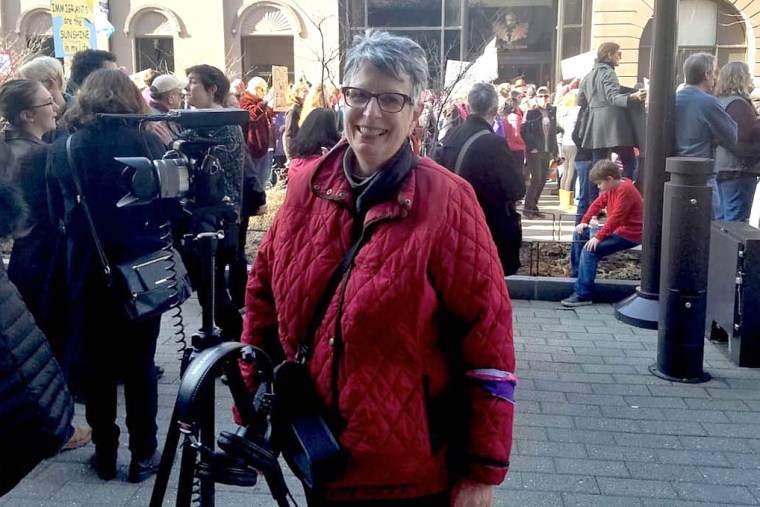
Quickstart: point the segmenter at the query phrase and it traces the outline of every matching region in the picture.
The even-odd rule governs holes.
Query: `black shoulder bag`
[[[274,377],[275,402],[273,412],[274,437],[290,468],[306,489],[313,492],[318,491],[329,481],[337,479],[346,469],[348,459],[327,423],[326,410],[318,396],[310,377],[307,362],[312,353],[314,337],[325,316],[328,307],[345,273],[349,271],[355,257],[361,247],[369,238],[370,232],[366,230],[351,247],[331,276],[309,323],[295,361],[285,361],[276,367]]]
[[[82,207],[105,277],[107,285],[118,290],[128,316],[135,322],[159,316],[171,308],[180,305],[190,297],[191,289],[188,273],[177,250],[169,245],[148,254],[116,264],[113,272],[100,242],[82,187],[72,153],[70,136],[66,143],[67,158],[77,194],[77,198]]]

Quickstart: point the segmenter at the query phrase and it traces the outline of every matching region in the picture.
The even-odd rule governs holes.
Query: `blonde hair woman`
[[[753,82],[747,65],[742,62],[730,62],[721,69],[716,91],[719,102],[738,126],[738,140],[736,148],[730,151],[722,146],[717,147],[715,165],[717,172],[716,177],[720,204],[715,220],[736,221],[746,221],[749,216],[758,175],[760,175],[760,150],[756,149],[760,141],[760,120],[752,104],[749,96],[753,88]]]

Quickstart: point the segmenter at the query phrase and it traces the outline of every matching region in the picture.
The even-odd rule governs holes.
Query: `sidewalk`
[[[739,368],[730,363],[713,343],[705,343],[705,369],[714,377],[709,383],[692,385],[670,383],[650,375],[646,368],[656,360],[657,332],[630,327],[616,320],[611,305],[595,305],[568,310],[553,302],[515,300],[515,341],[519,379],[511,470],[507,481],[497,488],[495,506],[559,507],[582,506],[670,506],[760,505],[760,370]],[[109,506],[147,506],[154,479],[136,486],[125,481],[129,455],[127,448],[120,449],[119,476],[111,482],[101,482],[86,464],[94,448],[90,445],[44,462],[11,493],[0,499],[0,506]],[[164,439],[178,385],[179,353],[167,325],[162,332],[156,361],[167,369],[159,385],[159,433]],[[265,486],[247,489],[218,486],[216,499],[219,506],[274,506]],[[216,413],[218,423],[229,424],[231,401],[219,382]],[[188,336],[198,327],[200,313],[195,299],[185,304],[184,312]],[[290,477],[291,489],[304,506],[299,489]],[[165,505],[174,505],[175,489],[169,491]],[[77,406],[77,420],[83,420],[83,406]],[[176,488],[177,473],[173,474],[170,487]],[[123,427],[123,402],[120,406],[120,423]]]

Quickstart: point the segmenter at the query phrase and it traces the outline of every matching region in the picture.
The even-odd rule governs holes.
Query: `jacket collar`
[[[483,118],[476,115],[470,114],[465,122],[479,127],[480,130],[485,129],[492,131],[492,126]]]
[[[163,113],[168,113],[170,109],[169,108],[168,106],[163,103],[151,99],[149,103],[149,106]]]
[[[15,128],[10,125],[5,127],[3,131],[5,141],[18,140],[22,140],[41,145],[45,143],[41,140],[30,134],[20,129]]]
[[[319,198],[332,200],[356,213],[356,205],[351,187],[343,171],[343,160],[349,148],[347,141],[343,140],[337,145],[320,161],[311,177],[310,184],[311,191]],[[365,226],[379,220],[386,220],[406,217],[410,214],[415,196],[415,183],[414,170],[417,160],[412,156],[411,166],[401,181],[392,198],[384,200],[372,206],[367,210],[364,221]]]

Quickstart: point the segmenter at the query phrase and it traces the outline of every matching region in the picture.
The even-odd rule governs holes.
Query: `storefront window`
[[[367,0],[368,20],[369,26],[378,27],[408,27],[417,26],[432,27],[441,25],[442,0]]]

